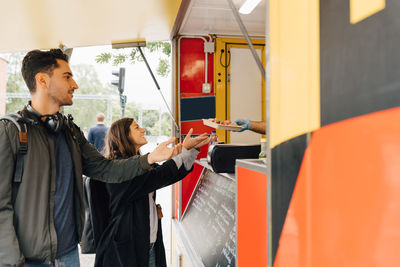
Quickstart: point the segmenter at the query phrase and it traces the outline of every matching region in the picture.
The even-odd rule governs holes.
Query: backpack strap
[[[69,115],[65,116],[65,122],[66,128],[71,134],[72,138],[76,141],[79,146],[82,146],[84,143],[85,145],[86,140],[85,136],[84,136],[79,127],[72,121],[74,120],[71,114],[67,114]]]
[[[36,124],[32,119],[23,118],[20,114],[14,113],[0,117],[0,120],[6,120],[10,121],[17,127],[18,131],[19,148],[16,157],[15,170],[14,175],[13,182],[18,183],[22,181],[23,170],[24,166],[24,157],[28,150],[28,141],[27,128],[27,124]]]

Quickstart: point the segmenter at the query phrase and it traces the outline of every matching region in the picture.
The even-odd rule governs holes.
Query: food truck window
[[[239,118],[251,119],[256,121],[265,120],[265,84],[257,65],[245,40],[239,39],[217,39],[214,70],[217,78],[214,82],[216,86],[216,117],[222,119],[228,119],[233,120]],[[238,144],[255,144],[260,143],[260,135],[249,131],[238,133],[225,131],[217,132],[219,139],[227,143]],[[258,55],[262,62],[265,66],[265,45],[264,40],[258,39],[253,39],[252,41]]]
[[[230,52],[230,64],[228,68],[228,73],[229,77],[227,90],[228,94],[228,115],[231,119],[242,118],[247,118],[256,121],[261,121],[263,116],[262,101],[262,76],[248,46],[229,45],[228,48]],[[246,131],[241,133],[233,132],[228,133],[230,136],[230,143],[235,144],[255,144],[260,143],[260,135],[250,131]],[[257,54],[261,58],[263,47],[255,46]]]

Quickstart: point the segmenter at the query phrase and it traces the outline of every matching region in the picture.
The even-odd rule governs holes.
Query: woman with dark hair
[[[162,240],[160,213],[155,204],[156,190],[174,183],[182,179],[191,171],[193,163],[199,152],[198,148],[211,140],[205,133],[195,138],[191,138],[192,129],[191,129],[182,144],[178,145],[173,157],[160,165],[154,165],[152,169],[128,182],[117,184],[106,184],[109,200],[109,210],[111,214],[108,225],[101,238],[96,250],[95,267],[110,266],[165,267],[166,263],[164,247]],[[145,131],[131,118],[123,118],[113,123],[108,131],[105,142],[105,157],[112,159],[123,159],[139,154],[140,147],[146,144]]]

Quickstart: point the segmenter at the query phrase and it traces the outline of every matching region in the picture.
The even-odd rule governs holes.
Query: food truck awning
[[[110,44],[114,41],[137,40],[168,40],[181,2],[180,0],[115,0],[111,1],[105,0],[71,0],[67,1],[53,0],[16,0],[14,1],[0,1],[0,52],[7,52],[28,50],[36,48],[44,49],[58,47],[61,43],[68,47],[75,47]]]
[[[14,1],[0,1],[0,52],[24,51],[37,48],[42,49],[57,47],[61,44],[71,48],[76,47],[111,44],[113,42],[136,41],[141,40],[151,41],[168,40],[177,34],[233,34],[242,35],[232,15],[226,0],[133,0],[72,0],[68,1],[52,0],[16,0]],[[265,35],[265,0],[263,0],[252,14],[241,16],[251,35]],[[233,0],[238,9],[245,0]]]

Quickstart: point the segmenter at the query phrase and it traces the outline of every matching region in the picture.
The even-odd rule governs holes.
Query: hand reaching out
[[[251,128],[251,121],[249,120],[239,119],[234,120],[234,122],[239,126],[243,126],[241,127],[243,128],[238,131],[233,131],[236,132],[242,132],[246,130],[250,130]],[[224,125],[230,125],[232,122],[230,120],[226,120],[221,123]]]
[[[190,137],[194,129],[190,129],[182,144],[178,144],[172,147],[167,147],[175,141],[175,138],[173,137],[167,141],[164,142],[157,146],[155,150],[148,155],[148,163],[151,164],[162,161],[170,159],[175,156],[181,153],[183,147],[188,150],[194,148],[198,148],[210,142],[213,138],[208,136],[206,132],[194,138]]]
[[[183,142],[183,147],[189,150],[192,148],[198,148],[210,142],[211,138],[209,137],[208,137],[207,133],[204,133],[194,138],[191,137],[191,135],[193,131],[193,129],[191,128],[188,133]]]
[[[250,130],[251,128],[251,121],[247,119],[246,120],[244,119],[237,119],[233,121],[238,125],[244,127],[238,132],[242,132],[246,130]]]
[[[177,146],[169,147],[167,146],[175,141],[175,137],[173,137],[167,141],[163,142],[155,148],[155,150],[148,155],[148,163],[151,164],[169,159],[175,155],[180,153],[181,147]]]

